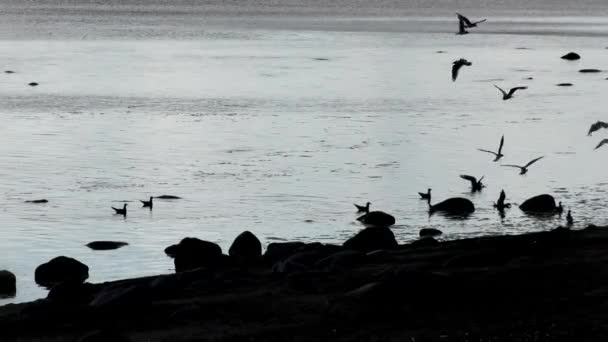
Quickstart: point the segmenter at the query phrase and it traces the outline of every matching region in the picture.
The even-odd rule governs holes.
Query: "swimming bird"
[[[154,197],[150,196],[149,201],[146,201],[140,200],[141,203],[142,201],[143,207],[149,207],[151,210],[153,206],[153,198]]]
[[[122,209],[118,208],[116,208],[112,207],[112,208],[115,212],[115,214],[117,214],[125,216],[127,215],[127,204],[125,203]]]
[[[596,149],[600,148],[603,145],[608,143],[608,139],[604,139],[594,148]]]
[[[472,22],[466,17],[458,13],[456,13],[457,16],[460,22],[462,22],[465,26],[465,27],[469,28],[473,27],[477,27],[477,24],[481,23],[486,21],[488,19],[479,20],[481,21]]]
[[[431,188],[428,188],[427,191],[427,193],[424,193],[418,192],[419,196],[420,194],[420,199],[430,199],[431,195]]]
[[[501,88],[495,85],[494,86],[502,93],[503,97],[503,100],[507,100],[512,98],[515,91],[520,90],[527,89],[527,86],[520,86],[512,88],[510,90],[508,93],[506,92]]]
[[[504,143],[504,134],[501,138],[499,148],[497,152],[489,151],[490,150],[479,149],[477,150],[493,154],[495,155],[495,159],[493,161],[495,162],[502,158],[504,155],[502,154],[502,150]]]
[[[591,136],[593,132],[603,128],[608,128],[608,123],[600,121],[597,121],[597,122],[591,125],[588,132],[588,136]]]
[[[464,21],[459,17],[459,31],[455,34],[460,35],[468,34],[469,32],[465,30],[466,26],[466,25]]]
[[[364,212],[369,213],[370,207],[371,202],[367,202],[365,206],[361,206],[356,204],[353,205],[357,208],[358,211],[356,212]]]
[[[506,195],[504,191],[505,190],[501,190],[498,200],[495,204],[494,202],[494,207],[500,211],[502,211],[506,208],[510,208],[511,206],[511,204],[509,203],[505,203]]]
[[[395,224],[395,219],[392,215],[385,213],[381,211],[372,211],[361,216],[357,218],[357,220],[368,226],[385,227],[391,226],[391,225]]]
[[[485,187],[482,182],[483,176],[478,180],[474,177],[469,175],[460,175],[461,178],[467,180],[471,182],[471,192],[474,192],[481,191],[483,187]]]
[[[543,158],[545,157],[543,156],[541,156],[531,161],[524,166],[514,165],[508,164],[504,164],[500,166],[511,167],[519,168],[520,170],[520,175],[523,175],[527,173],[529,167],[534,163]]]
[[[566,218],[568,227],[569,226],[573,225],[573,219],[571,215],[571,210],[568,210],[567,216]]]
[[[473,64],[472,63],[463,58],[460,59],[453,62],[452,71],[452,80],[455,81],[458,76],[459,69],[463,66],[470,66]]]

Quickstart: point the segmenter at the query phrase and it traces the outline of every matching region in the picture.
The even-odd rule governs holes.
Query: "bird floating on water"
[[[504,143],[504,134],[501,138],[499,147],[497,152],[489,151],[491,150],[477,149],[480,151],[490,153],[494,155],[495,155],[495,159],[493,161],[495,162],[502,158],[504,155],[502,154],[502,150]]]
[[[117,214],[125,216],[127,215],[127,204],[125,203],[122,209],[118,208],[116,208],[112,207],[112,208],[115,212],[115,214]]]
[[[468,175],[460,175],[461,178],[470,181],[471,185],[471,192],[474,192],[481,191],[483,187],[485,187],[482,182],[482,181],[484,177],[483,175],[478,181],[475,177]]]
[[[427,193],[424,193],[418,192],[419,196],[420,194],[420,199],[425,199],[427,200],[431,198],[431,188],[428,188],[427,191]]]
[[[505,203],[506,195],[504,191],[505,190],[501,190],[498,200],[495,204],[494,202],[494,207],[500,211],[502,211],[506,208],[510,208],[511,206],[511,204],[509,203]]]
[[[367,202],[365,206],[363,206],[355,204],[354,205],[357,209],[358,211],[356,212],[362,212],[369,213],[370,207],[371,202]]]
[[[141,203],[142,201],[143,207],[149,207],[151,210],[153,206],[153,198],[154,197],[150,196],[149,201],[146,201],[140,200]]]
[[[513,94],[518,90],[523,90],[529,88],[526,86],[520,86],[512,88],[510,90],[508,93],[501,88],[496,85],[493,85],[502,93],[503,97],[502,100],[507,100],[513,98]]]
[[[604,139],[594,148],[596,149],[600,148],[602,145],[603,147],[603,145],[608,143],[608,139]]]
[[[500,166],[511,167],[519,168],[520,170],[520,175],[523,175],[527,173],[529,167],[536,162],[541,159],[545,157],[543,156],[537,158],[532,160],[524,166],[515,165],[509,164],[504,164]]]
[[[472,22],[466,17],[458,13],[456,13],[460,23],[462,23],[466,28],[477,27],[477,24],[481,23],[486,21],[488,19],[479,20],[481,21]]]
[[[597,121],[591,125],[588,132],[588,136],[591,136],[593,132],[603,128],[608,128],[608,123],[600,121]]]
[[[463,58],[460,59],[453,62],[452,71],[452,80],[454,81],[457,79],[459,70],[462,66],[470,66],[473,64],[472,63]]]

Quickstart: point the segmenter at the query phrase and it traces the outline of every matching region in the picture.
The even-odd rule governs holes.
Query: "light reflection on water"
[[[557,216],[543,219],[524,216],[515,206],[502,220],[491,205],[503,188],[512,204],[541,193],[552,193],[572,212],[579,226],[606,223],[606,151],[592,149],[607,132],[586,136],[589,124],[604,117],[607,103],[605,74],[581,75],[576,70],[585,67],[608,69],[603,41],[593,37],[582,38],[484,34],[457,37],[450,33],[355,33],[312,31],[295,35],[288,31],[226,31],[227,39],[118,41],[10,40],[0,41],[2,66],[17,73],[0,75],[1,135],[0,248],[4,251],[0,266],[18,274],[18,302],[45,295],[33,282],[34,267],[60,254],[75,257],[90,266],[91,282],[172,271],[172,261],[164,256],[163,249],[189,235],[219,243],[226,251],[234,236],[249,229],[264,242],[300,240],[340,243],[360,229],[352,202],[372,202],[372,209],[385,210],[398,218],[393,230],[401,242],[416,238],[420,228],[440,228],[446,239],[550,229],[565,221]],[[433,187],[433,203],[454,195],[471,198],[478,208],[469,219],[461,220],[427,215],[427,204],[416,193]],[[495,149],[502,134],[506,137],[503,162],[519,164],[542,155],[546,156],[521,177],[516,170],[502,167],[476,148]],[[92,252],[83,245],[94,240],[125,240],[131,245],[115,251]],[[472,195],[459,174],[485,175],[487,189]],[[140,208],[138,200],[161,194],[180,195],[183,200],[157,201],[153,211]],[[506,87],[524,84],[530,88],[503,102],[493,83]],[[450,80],[451,61],[465,56],[474,65],[462,69],[457,83]],[[582,54],[582,61],[570,63],[557,58],[572,49]],[[110,206],[119,206],[125,200],[130,211],[126,219],[113,215]],[[23,200],[48,198],[49,204],[29,204]],[[560,82],[573,82],[574,88],[555,87]],[[34,89],[25,85],[33,80],[41,84]]]

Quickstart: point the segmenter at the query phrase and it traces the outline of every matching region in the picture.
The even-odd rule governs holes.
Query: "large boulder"
[[[574,52],[570,52],[565,55],[564,55],[559,58],[566,60],[579,60],[581,58],[580,55]]]
[[[124,246],[128,245],[129,244],[125,242],[115,241],[94,241],[87,244],[85,245],[91,249],[96,250],[110,250],[117,249]]]
[[[557,208],[553,196],[546,194],[542,194],[528,199],[522,203],[519,207],[522,211],[526,212],[535,213],[544,213],[553,212],[557,210]]]
[[[0,298],[14,296],[16,293],[16,279],[15,275],[11,272],[6,270],[0,270]]]
[[[343,247],[346,249],[354,250],[364,252],[364,253],[382,249],[392,249],[397,248],[398,244],[392,231],[387,227],[369,227],[359,231],[356,235],[344,242]]]
[[[351,268],[364,262],[366,257],[363,253],[357,251],[349,250],[345,250],[330,255],[316,262],[315,267],[329,271],[337,271],[346,269]]]
[[[57,304],[64,305],[83,306],[88,304],[92,300],[96,290],[94,285],[88,283],[84,283],[76,281],[67,281],[58,284],[52,287],[47,295],[47,299],[52,302]]]
[[[273,265],[278,262],[286,259],[297,252],[301,249],[306,245],[304,242],[281,242],[279,243],[270,243],[267,247],[263,257],[265,261],[269,264]]]
[[[78,282],[83,283],[88,277],[88,266],[73,258],[63,256],[59,256],[37,267],[35,271],[35,279],[36,283],[42,286],[49,287],[49,288],[64,281]]]
[[[257,260],[261,257],[262,253],[262,247],[260,242],[258,238],[252,233],[247,230],[236,237],[229,249],[229,256],[236,259],[240,261],[253,261]]]
[[[195,238],[188,237],[181,240],[179,244],[168,247],[165,251],[167,254],[174,257],[175,272],[181,272],[203,267],[213,267],[218,265],[222,259],[222,251],[220,246],[212,242],[202,240]]]

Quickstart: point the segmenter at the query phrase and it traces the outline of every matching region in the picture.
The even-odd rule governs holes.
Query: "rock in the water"
[[[84,282],[88,277],[88,266],[71,257],[59,256],[37,267],[35,271],[35,280],[37,284],[47,287],[51,287],[62,282],[68,281],[79,282]]]
[[[541,213],[554,212],[557,208],[553,196],[547,194],[543,194],[528,199],[522,203],[519,207],[522,211],[526,212]]]
[[[16,295],[16,279],[15,275],[11,272],[6,270],[0,270],[0,298],[5,297],[10,297]]]
[[[171,253],[174,255],[175,272],[181,272],[202,267],[216,266],[222,258],[222,251],[219,245],[206,241],[195,238],[188,237],[181,240],[179,244],[175,247],[171,246],[164,251],[168,254]]]
[[[387,250],[396,248],[398,245],[393,232],[387,227],[369,227],[362,230],[348,240],[344,242],[343,247],[346,249],[354,250],[364,252],[370,252],[376,250],[384,249]]]
[[[5,70],[4,72],[7,74],[11,74],[16,73],[14,71],[10,70]]]
[[[34,203],[39,204],[44,203],[48,203],[48,200],[46,199],[38,199],[36,200],[26,200],[25,203]]]
[[[286,259],[295,253],[306,245],[305,243],[301,242],[283,242],[281,243],[271,243],[268,245],[263,257],[265,261],[269,264],[273,265],[278,262]]]
[[[32,87],[40,85],[38,83],[34,82],[30,82],[28,85]]]
[[[381,211],[373,211],[361,216],[357,220],[368,226],[383,227],[387,227],[395,224],[395,219],[392,215],[385,213]]]
[[[129,342],[130,340],[124,336],[119,334],[107,331],[95,331],[87,334],[80,338],[77,342]]]
[[[582,69],[578,71],[581,73],[598,73],[602,71],[598,69],[597,69]]]
[[[557,86],[564,87],[574,86],[573,85],[572,83],[560,83],[558,84],[557,85]]]
[[[94,250],[110,250],[117,249],[124,246],[128,245],[129,244],[125,242],[115,241],[94,241],[87,244],[85,245],[88,247]]]
[[[579,60],[581,58],[580,55],[574,52],[570,52],[560,57],[561,59],[570,60]]]
[[[442,234],[442,231],[434,228],[424,228],[419,231],[419,236],[422,237],[430,237],[437,236]]]
[[[465,198],[456,197],[447,199],[439,203],[430,206],[430,213],[438,212],[442,212],[449,215],[468,215],[474,212],[475,210],[474,204],[469,200]]]
[[[159,196],[155,196],[154,198],[161,199],[180,199],[182,198],[178,196],[168,195],[163,195]]]
[[[229,249],[229,256],[237,259],[243,261],[247,260],[252,261],[256,260],[260,258],[262,254],[262,247],[260,242],[258,238],[252,233],[247,230],[236,237]]]

